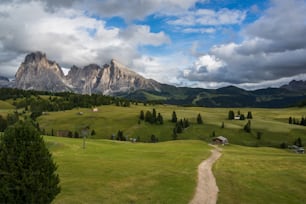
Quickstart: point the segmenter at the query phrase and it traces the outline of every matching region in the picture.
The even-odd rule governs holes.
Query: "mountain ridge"
[[[16,73],[14,82],[9,82],[4,78],[0,80],[0,87],[13,87],[26,90],[35,90],[55,92],[63,92],[68,91],[83,94],[100,94],[118,96],[124,97],[130,99],[144,101],[152,101],[180,105],[189,105],[213,107],[286,107],[294,105],[305,99],[306,95],[306,81],[292,81],[288,84],[284,85],[279,88],[269,88],[250,91],[239,88],[235,86],[229,86],[216,89],[191,88],[187,87],[177,87],[167,84],[163,84],[151,79],[147,79],[123,65],[119,61],[112,59],[109,64],[105,64],[101,66],[97,64],[90,64],[81,68],[75,65],[72,66],[67,75],[65,75],[60,65],[55,62],[48,59],[46,54],[38,51],[28,54],[18,69]]]

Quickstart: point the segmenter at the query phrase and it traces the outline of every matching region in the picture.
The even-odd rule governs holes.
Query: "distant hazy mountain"
[[[298,81],[294,80],[292,81],[287,85],[283,85],[281,88],[296,92],[298,92],[302,91],[306,92],[306,81]]]
[[[9,87],[11,83],[10,82],[8,78],[1,76],[0,77],[0,87]]]
[[[55,62],[47,59],[46,55],[40,52],[35,52],[26,56],[24,61],[20,66],[15,77],[14,87],[27,90],[31,89],[36,90],[44,90],[54,92],[70,91],[83,94],[100,93],[106,95],[114,95],[142,101],[153,101],[172,104],[185,105],[191,105],[213,107],[286,107],[297,104],[306,98],[306,81],[293,81],[279,88],[271,88],[248,91],[232,86],[216,89],[189,88],[187,87],[177,87],[165,84],[161,84],[153,80],[145,78],[124,66],[115,60],[111,60],[110,64],[105,64],[101,67],[96,64],[91,64],[81,68],[74,65],[65,77],[61,67]],[[3,76],[0,80],[0,87],[8,87],[8,84],[13,85]]]

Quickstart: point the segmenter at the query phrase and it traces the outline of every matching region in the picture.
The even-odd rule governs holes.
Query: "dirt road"
[[[216,204],[217,200],[218,191],[219,191],[218,187],[217,187],[215,178],[212,172],[212,167],[214,163],[221,155],[220,150],[216,148],[213,150],[211,150],[212,152],[211,156],[200,164],[198,168],[198,182],[195,195],[189,204]]]

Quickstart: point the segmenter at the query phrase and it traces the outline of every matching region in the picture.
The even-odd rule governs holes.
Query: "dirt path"
[[[217,200],[218,191],[219,191],[218,187],[217,187],[215,178],[212,172],[212,167],[215,161],[221,156],[220,149],[216,147],[215,148],[212,152],[211,156],[200,164],[198,168],[198,183],[196,188],[196,192],[193,198],[189,204],[216,204]]]

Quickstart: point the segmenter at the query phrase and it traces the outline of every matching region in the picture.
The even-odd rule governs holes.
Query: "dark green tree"
[[[226,127],[225,126],[224,122],[222,122],[221,127],[222,129]]]
[[[152,113],[151,123],[155,123],[157,118],[157,116],[155,108],[153,108]]]
[[[300,137],[296,139],[294,143],[294,145],[298,146],[299,147],[303,147],[302,141]]]
[[[19,116],[17,112],[13,112],[15,113],[9,113],[7,116],[7,123],[8,125],[12,125],[16,123],[19,119]]]
[[[197,117],[197,123],[199,124],[203,124],[203,122],[200,112]]]
[[[262,134],[264,133],[261,132],[257,132],[257,138],[259,141],[262,137]]]
[[[150,122],[151,124],[152,118],[152,113],[149,111],[147,111],[145,115],[145,120],[146,122]]]
[[[245,120],[245,118],[244,114],[241,114],[240,116],[240,120]]]
[[[174,123],[178,122],[177,121],[177,116],[175,111],[173,111],[172,116],[171,122],[172,121]]]
[[[291,124],[293,123],[292,117],[290,116],[288,121],[290,125]]]
[[[7,125],[7,120],[0,115],[0,132],[5,132],[3,131],[7,128],[8,124]]]
[[[117,140],[124,141],[126,141],[126,138],[124,136],[123,131],[119,130],[117,134]]]
[[[247,119],[253,119],[252,113],[253,112],[249,111],[248,110]]]
[[[183,126],[182,119],[181,121],[176,123],[176,127],[175,127],[177,135],[178,134],[179,134],[183,132]]]
[[[244,127],[244,131],[250,133],[251,131],[251,122],[249,119],[248,121]]]
[[[140,112],[140,117],[139,118],[140,120],[144,120],[145,118],[144,111],[142,109]]]
[[[228,114],[228,118],[229,120],[233,120],[235,118],[235,114],[234,111],[230,110]]]
[[[163,118],[161,114],[159,112],[156,120],[158,122],[156,123],[163,124]]]
[[[158,142],[158,138],[153,134],[152,134],[150,139],[151,139],[152,144],[153,143],[157,143]]]
[[[60,191],[59,181],[59,177],[56,173],[57,166],[53,161],[51,153],[48,150],[41,136],[32,123],[27,121],[25,122],[20,121],[14,125],[7,128],[0,142],[0,201],[4,203],[50,203]]]

